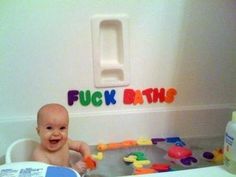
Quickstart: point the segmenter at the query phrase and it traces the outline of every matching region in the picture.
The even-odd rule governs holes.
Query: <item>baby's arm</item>
[[[87,170],[87,166],[84,160],[88,157],[90,157],[91,156],[90,149],[87,143],[80,141],[74,141],[70,139],[68,140],[69,148],[69,149],[77,152],[81,154],[82,159],[79,161],[73,164],[74,163],[71,163],[71,167],[78,171],[80,174],[84,174]]]
[[[33,161],[37,161],[47,163],[49,163],[49,160],[41,150],[39,147],[35,147],[37,148],[33,151],[32,156],[33,157],[31,157]]]
[[[70,139],[69,138],[68,144],[69,142],[69,149],[72,150],[73,150],[77,152],[81,153],[82,157],[85,158],[89,156],[91,156],[90,148],[89,148],[88,144],[82,141],[74,141]]]

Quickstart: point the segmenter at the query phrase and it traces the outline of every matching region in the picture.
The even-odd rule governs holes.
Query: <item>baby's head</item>
[[[50,151],[55,151],[59,150],[64,146],[67,141],[68,137],[68,130],[69,118],[68,113],[65,107],[59,104],[51,103],[53,104],[47,104],[40,108],[37,115],[37,129],[36,127],[39,137],[40,135],[41,144],[44,149]]]

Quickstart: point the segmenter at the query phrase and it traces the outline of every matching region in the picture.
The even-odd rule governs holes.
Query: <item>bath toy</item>
[[[190,156],[191,157],[187,157],[180,160],[181,163],[186,166],[191,166],[193,162],[194,163],[197,163],[199,161],[195,158]]]
[[[107,144],[107,146],[108,150],[112,150],[122,148],[122,144],[120,143],[111,143]]]
[[[159,142],[163,142],[167,140],[164,138],[151,138],[152,144],[157,144]]]
[[[92,154],[92,157],[97,160],[102,160],[103,158],[103,153],[101,152],[96,153],[98,154]]]
[[[141,168],[145,165],[149,165],[151,162],[148,160],[137,160],[133,162],[134,169],[135,168]]]
[[[172,103],[175,99],[175,95],[176,97],[177,93],[176,89],[172,88],[167,89],[163,88],[149,88],[142,90],[126,89],[124,90],[123,99],[123,103],[126,104],[130,105],[131,104],[135,105],[139,104],[143,104],[144,100],[146,100],[149,104],[153,103],[157,103],[157,102],[161,103],[165,102],[168,103]]]
[[[174,143],[178,141],[180,141],[182,140],[178,137],[167,137],[166,140],[167,143]]]
[[[192,151],[191,150],[187,148],[174,145],[172,146],[168,149],[168,156],[175,159],[180,159],[188,157],[192,155]]]
[[[139,151],[135,151],[137,152],[132,152],[128,155],[132,155],[137,157],[137,160],[147,160],[147,158],[146,158],[144,153]]]
[[[204,159],[208,161],[212,161],[214,157],[214,154],[211,152],[204,152],[202,155]]]
[[[136,146],[137,146],[137,141],[133,140],[127,140],[125,141],[112,143],[104,144],[98,144],[97,146],[97,150],[100,151],[112,150],[116,149],[125,148]]]
[[[132,163],[135,169],[136,168],[141,168],[145,165],[149,165],[151,162],[146,158],[144,153],[139,151],[135,152],[133,152],[129,154],[123,158],[124,162],[126,162],[128,164]]]
[[[94,106],[98,107],[102,105],[103,104],[103,100],[105,100],[105,104],[107,105],[114,104],[112,105],[116,104],[116,98],[115,100],[116,92],[113,88],[112,90],[105,90],[103,94],[101,91],[79,90],[69,90],[67,93],[67,102],[69,106],[73,106],[76,101],[80,102],[81,106],[87,106],[91,104]]]
[[[134,101],[133,104],[135,105],[139,104],[143,104],[144,101],[143,100],[142,92],[140,90],[136,90],[135,93]]]
[[[122,142],[120,143],[122,143],[122,147],[125,147],[123,148],[128,147],[132,147],[137,145],[137,141],[133,140],[127,140]]]
[[[97,146],[97,150],[100,151],[104,151],[108,149],[107,144],[98,144]]]
[[[133,170],[135,171],[133,172],[135,175],[146,174],[156,173],[156,171],[154,169],[150,168],[138,168]]]
[[[145,138],[141,138],[143,137],[139,138],[138,137],[137,144],[140,145],[152,145],[152,143],[151,139]]]
[[[213,151],[214,157],[213,162],[218,163],[216,164],[223,163],[223,149],[219,148],[218,148]]]
[[[214,152],[209,152],[207,151],[202,154],[202,157],[206,160],[210,162],[212,162],[218,164],[223,163],[223,149],[219,148],[216,149],[212,151]]]
[[[166,142],[169,143],[176,144],[174,145],[180,146],[184,146],[187,144],[183,143],[185,142],[181,140],[180,137],[168,137],[167,139],[166,137]]]
[[[89,156],[85,158],[84,161],[86,165],[89,170],[92,170],[96,168],[96,162]]]
[[[192,155],[192,151],[189,149],[185,147],[174,145],[170,147],[167,152],[169,153],[167,154],[166,159],[171,161],[175,163],[185,167],[189,167],[197,164],[198,161],[197,158],[193,157]]]
[[[156,163],[152,164],[151,168],[159,172],[163,172],[170,171],[170,165],[165,163]]]
[[[112,102],[112,104],[116,104],[115,96],[116,92],[114,89],[109,92],[107,89],[104,93],[105,101],[106,105],[110,105]]]
[[[128,157],[124,157],[123,159],[125,162],[132,163],[136,161],[137,160],[137,156],[133,155],[129,155]]]

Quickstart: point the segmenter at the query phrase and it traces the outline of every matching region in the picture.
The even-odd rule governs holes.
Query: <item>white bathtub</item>
[[[202,109],[168,111],[134,112],[129,113],[125,112],[111,113],[114,115],[106,114],[72,115],[70,121],[70,129],[69,134],[72,139],[80,139],[85,140],[89,144],[94,145],[103,142],[112,142],[121,141],[127,139],[136,139],[141,136],[148,137],[156,137],[154,136],[164,137],[177,135],[181,137],[189,137],[223,135],[226,123],[230,119],[232,110],[227,108],[217,109]],[[0,153],[1,159],[5,155],[7,147],[18,138],[27,137],[34,139],[38,138],[35,128],[36,123],[34,118],[26,118],[19,121],[11,120],[7,120],[0,124],[0,138],[2,142],[0,146]],[[215,167],[210,167],[187,170],[159,173],[147,175],[142,175],[149,177],[155,176],[160,177],[196,177],[194,176],[203,177],[229,177],[234,176],[223,169],[222,166],[213,166]],[[18,134],[12,134],[15,128],[18,127]],[[124,122],[126,123],[122,127],[122,131],[120,131],[121,128],[120,123]],[[140,127],[137,129],[133,129],[130,125],[137,127]],[[92,130],[87,128],[92,126]],[[13,122],[16,126],[12,126]],[[108,125],[105,128],[104,125]],[[77,125],[79,125],[79,129]]]
[[[224,166],[215,166],[213,167],[209,167],[196,169],[186,170],[171,172],[159,173],[147,175],[141,175],[139,176],[152,177],[234,177],[236,176],[226,171],[223,167]],[[132,177],[130,176],[125,176],[128,177]]]

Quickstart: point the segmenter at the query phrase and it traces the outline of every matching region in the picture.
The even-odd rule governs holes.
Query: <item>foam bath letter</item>
[[[124,92],[123,99],[123,103],[126,104],[132,104],[134,100],[135,94],[134,90],[132,89],[125,89]]]
[[[139,138],[138,137],[137,144],[140,145],[152,145],[152,143],[151,139],[145,138],[141,138],[143,137]]]
[[[100,106],[102,103],[102,99],[101,101],[102,95],[102,93],[98,91],[96,91],[96,92],[92,94],[92,104],[95,106]]]
[[[159,88],[154,88],[153,91],[153,101],[154,103],[158,102],[158,99],[160,103],[164,102],[165,100],[165,89],[164,88],[158,89]]]
[[[148,103],[152,103],[153,99],[152,100],[152,95],[151,95],[153,91],[153,89],[151,88],[149,88],[144,90],[143,89],[142,94],[146,96]]]
[[[112,102],[112,104],[116,104],[116,100],[114,99],[116,92],[114,89],[110,91],[110,94],[109,91],[106,90],[104,93],[106,105],[110,105]]]
[[[79,92],[78,90],[69,90],[67,96],[68,94],[68,105],[71,106],[75,103],[74,102],[78,100],[78,96]]]
[[[167,90],[165,100],[166,103],[172,103],[174,101],[174,97],[177,93],[177,92],[174,88],[170,88],[172,89]]]
[[[90,90],[87,90],[85,94],[84,91],[80,91],[79,98],[80,96],[80,101],[81,105],[86,106],[88,106],[90,104],[91,100],[91,95]]]
[[[143,98],[142,94],[140,90],[136,90],[133,104],[135,105],[138,104],[143,104]]]
[[[102,160],[103,158],[103,153],[101,152],[96,153],[98,154],[92,154],[92,157],[97,160]]]

